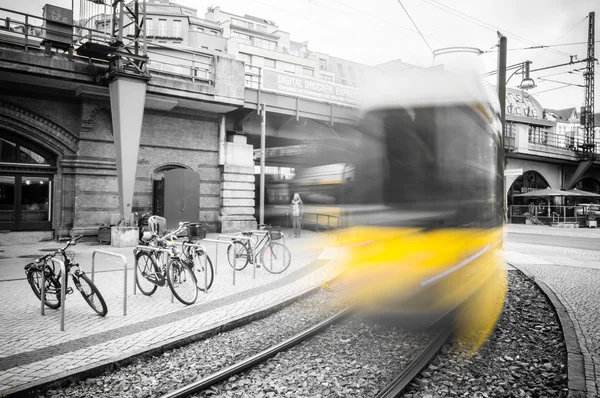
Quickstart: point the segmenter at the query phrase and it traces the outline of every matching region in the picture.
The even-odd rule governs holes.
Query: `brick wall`
[[[72,228],[78,233],[95,234],[99,225],[111,223],[111,214],[119,214],[115,151],[109,101],[89,100],[41,99],[0,95],[0,100],[17,109],[24,109],[23,126],[18,135],[45,144],[58,155],[58,170],[54,180],[54,196],[53,227],[62,235],[68,234]],[[199,220],[209,222],[215,231],[219,226],[220,188],[221,172],[217,164],[218,138],[218,115],[200,112],[188,113],[166,112],[146,110],[143,124],[136,176],[133,211],[144,212],[152,210],[153,172],[158,168],[174,165],[191,169],[197,172],[200,178]],[[57,153],[61,136],[69,143],[61,145],[62,153]]]

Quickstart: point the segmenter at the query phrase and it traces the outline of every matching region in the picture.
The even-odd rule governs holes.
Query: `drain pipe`
[[[225,165],[225,152],[226,130],[226,119],[225,114],[221,114],[219,121],[219,133],[218,156],[218,165]]]

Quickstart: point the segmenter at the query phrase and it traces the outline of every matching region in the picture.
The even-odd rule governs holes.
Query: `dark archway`
[[[584,177],[577,182],[574,187],[576,189],[591,192],[600,194],[600,180],[594,177]]]
[[[550,186],[546,179],[538,172],[534,170],[529,170],[525,172],[515,180],[508,191],[507,198],[507,206],[516,205],[527,205],[531,199],[527,200],[526,198],[513,198],[513,195],[543,189],[550,188]]]
[[[164,205],[165,189],[165,172],[175,169],[187,169],[191,170],[190,168],[181,164],[173,163],[171,164],[166,164],[156,168],[152,174],[153,193],[152,208],[152,214],[164,217],[165,213]]]

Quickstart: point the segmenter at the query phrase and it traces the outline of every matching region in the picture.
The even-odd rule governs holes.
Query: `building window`
[[[280,61],[280,64],[285,72],[296,73],[296,66],[295,64],[291,64],[286,62]]]
[[[198,31],[204,32],[204,28],[197,26],[196,29]]]
[[[167,36],[167,21],[163,19],[160,19],[158,25],[158,36],[163,37]]]
[[[274,59],[264,58],[264,66],[267,67],[272,68],[276,68],[276,61]]]
[[[234,31],[231,34],[232,37],[237,38],[243,39],[249,41],[251,40],[251,36]]]
[[[321,80],[323,80],[329,82],[333,82],[333,80],[332,76],[326,75],[321,75]]]
[[[252,55],[240,52],[239,54],[240,58],[241,61],[245,62],[246,65],[251,65],[252,63]]]
[[[153,36],[153,20],[148,18],[146,20],[146,36]]]
[[[260,47],[266,49],[272,50],[276,50],[277,44],[277,43],[273,41],[255,37],[253,37],[253,42],[254,46]]]
[[[344,77],[345,75],[344,69],[342,64],[338,63],[337,66],[338,66],[338,70],[340,75],[340,77]]]
[[[325,59],[319,58],[319,69],[322,70],[327,70],[328,64],[327,59]]]
[[[343,85],[347,85],[347,82],[345,78],[341,78],[341,84]]]
[[[215,30],[211,30],[210,32],[212,33],[210,34],[217,35],[219,34],[219,32]]]
[[[181,21],[176,21],[173,21],[173,37],[183,37],[181,36],[182,32]]]
[[[314,70],[311,68],[307,68],[303,67],[302,69],[303,75],[310,76],[314,76]]]
[[[261,25],[257,24],[256,27],[256,29],[257,31],[266,33],[267,31],[267,27],[265,25]]]
[[[244,21],[236,18],[232,18],[232,23],[233,25],[248,29],[254,29],[254,24],[250,22]]]

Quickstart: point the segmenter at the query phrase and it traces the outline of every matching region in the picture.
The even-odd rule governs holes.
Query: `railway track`
[[[162,396],[162,398],[175,398],[186,397],[196,394],[200,395],[202,391],[205,391],[219,384],[230,380],[241,373],[255,369],[265,362],[279,354],[284,352],[301,343],[306,342],[333,325],[349,317],[353,312],[353,307],[347,307],[334,315],[282,342],[266,349],[243,360]],[[444,322],[445,327],[437,328],[437,333],[428,343],[423,345],[416,355],[412,355],[413,359],[404,367],[398,376],[393,377],[391,382],[376,395],[377,398],[387,398],[398,397],[406,387],[435,356],[451,334],[452,327],[449,322]],[[211,394],[215,394],[215,390],[211,390]]]

